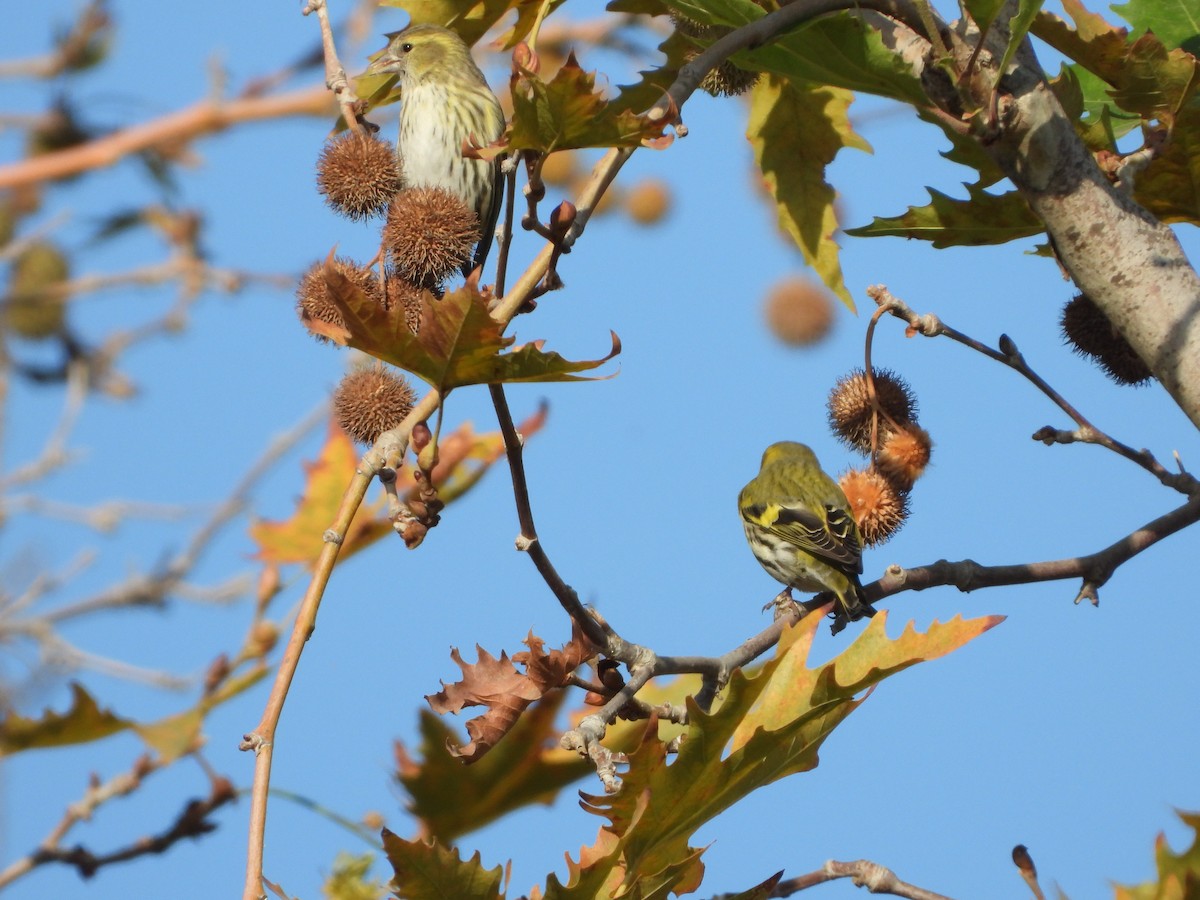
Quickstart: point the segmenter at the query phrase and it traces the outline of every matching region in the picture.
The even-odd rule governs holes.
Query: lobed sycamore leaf
[[[1154,881],[1135,886],[1115,886],[1114,900],[1173,900],[1200,896],[1200,813],[1177,812],[1180,818],[1193,832],[1192,845],[1178,855],[1172,851],[1164,834],[1160,833],[1155,841],[1155,854],[1158,878]]]
[[[456,713],[471,706],[486,706],[487,712],[468,721],[466,727],[470,740],[466,745],[450,748],[450,753],[466,762],[473,762],[481,758],[516,726],[523,711],[536,700],[564,684],[568,676],[598,651],[575,626],[569,641],[561,650],[544,651],[544,642],[530,631],[524,642],[530,650],[517,653],[510,659],[505,651],[498,659],[477,645],[477,663],[465,663],[456,647],[451,649],[451,657],[462,671],[462,679],[425,698],[435,713]],[[514,663],[521,664],[526,671],[518,671]]]
[[[568,149],[649,146],[660,150],[673,140],[664,134],[665,120],[647,118],[630,108],[627,97],[618,101],[608,101],[605,92],[595,90],[596,73],[583,70],[572,53],[548,82],[532,71],[515,64],[511,84],[513,110],[509,129],[503,140],[494,143],[479,155],[489,157],[514,150],[535,150],[545,153]]]
[[[400,8],[410,14],[410,24],[431,24],[447,27],[454,31],[470,46],[478,42],[489,30],[514,9],[519,11],[531,5],[528,0],[381,0],[381,5]]]
[[[846,229],[847,234],[858,237],[892,236],[928,240],[938,249],[953,246],[975,246],[999,244],[1041,233],[1045,227],[1018,192],[1011,191],[998,195],[990,194],[973,185],[967,185],[969,199],[960,201],[927,186],[932,202],[924,207],[910,207],[907,212],[897,217],[876,217],[871,225]]]
[[[326,440],[316,461],[304,464],[306,479],[304,492],[292,517],[281,521],[255,521],[250,528],[250,533],[258,547],[257,557],[266,562],[278,564],[299,563],[310,566],[316,562],[324,547],[324,532],[334,520],[346,490],[357,469],[358,453],[350,437],[331,418]],[[464,423],[453,432],[440,436],[438,462],[431,475],[442,502],[449,504],[469,491],[504,453],[503,436],[498,432],[477,435],[469,423]],[[385,515],[386,503],[382,493],[378,500],[361,505],[342,542],[338,560],[343,560],[393,531]],[[416,499],[420,490],[409,466],[396,472],[396,491],[403,500]],[[517,427],[525,440],[538,432],[546,421],[546,407],[541,408]]]
[[[1091,12],[1078,0],[1063,0],[1063,9],[1071,17],[1072,25],[1053,13],[1041,12],[1034,19],[1031,29],[1032,33],[1083,68],[1098,76],[1110,85],[1117,83],[1120,78],[1129,42],[1129,35],[1126,29],[1113,26],[1097,14]]]
[[[100,707],[94,698],[76,681],[70,684],[72,700],[68,710],[62,714],[47,709],[40,718],[31,719],[10,711],[0,719],[0,756],[10,755],[24,750],[78,744],[99,740],[132,727],[132,722]]]
[[[437,842],[406,841],[385,828],[382,831],[383,847],[394,872],[391,889],[406,900],[500,900],[503,896],[501,888],[504,877],[503,868],[484,869],[478,851],[468,860],[462,860],[457,851],[446,847]]]
[[[468,767],[446,749],[464,743],[458,733],[428,709],[420,714],[421,761],[415,760],[401,742],[396,741],[397,779],[409,796],[407,810],[419,819],[420,837],[449,844],[464,834],[479,829],[514,810],[529,805],[551,803],[563,787],[594,772],[594,767],[575,753],[559,747],[556,718],[568,694],[555,690],[525,709],[505,740]]]
[[[1189,222],[1200,226],[1200,96],[1194,96],[1192,102],[1176,117],[1174,125],[1165,142],[1157,151],[1149,164],[1134,180],[1134,199],[1163,221],[1169,223]]]
[[[503,353],[516,339],[503,334],[503,327],[491,317],[485,297],[468,284],[434,302],[424,304],[418,334],[408,327],[402,307],[386,309],[334,268],[331,255],[323,271],[331,298],[344,318],[345,327],[310,318],[304,320],[309,330],[410,372],[445,393],[457,386],[502,382],[563,381],[588,381],[612,376],[582,376],[577,373],[593,370],[620,353],[620,343],[615,333],[611,333],[612,347],[608,354],[597,360],[570,361],[555,353],[542,351],[540,342],[525,345],[510,353]]]
[[[243,692],[258,682],[267,672],[261,664],[238,676],[228,679],[212,694],[201,697],[194,706],[180,713],[146,724],[119,716],[107,709],[102,709],[89,692],[78,683],[71,682],[72,703],[64,714],[48,710],[38,719],[30,719],[12,712],[0,719],[0,757],[24,750],[80,744],[100,740],[124,731],[133,731],[166,763],[194,749],[200,741],[204,720],[210,710]]]
[[[1127,21],[1138,31],[1150,31],[1168,47],[1182,49],[1200,58],[1200,10],[1192,0],[1130,0],[1125,3],[1113,4],[1110,8]]]
[[[773,658],[753,672],[736,671],[717,707],[707,715],[689,701],[689,726],[679,752],[669,765],[664,743],[647,727],[641,745],[631,754],[622,790],[616,795],[583,797],[584,807],[608,819],[595,844],[582,850],[578,864],[568,860],[569,882],[562,886],[551,876],[545,897],[638,896],[647,882],[665,872],[675,872],[679,886],[697,884],[703,868],[689,840],[699,827],[751,792],[778,779],[816,767],[819,746],[879,682],[915,664],[947,655],[1001,622],[1002,616],[934,623],[923,635],[909,625],[897,640],[886,637],[886,612],[880,613],[842,654],[817,668],[807,668],[807,658],[820,617],[812,614],[783,633]],[[599,886],[608,893],[588,894]]]
[[[1170,128],[1182,111],[1195,104],[1197,91],[1200,86],[1200,60],[1183,50],[1169,50],[1151,33],[1140,37],[1129,46],[1127,56],[1122,67],[1121,77],[1114,85],[1112,96],[1117,105],[1146,119],[1157,119]]]
[[[825,169],[844,146],[870,151],[869,145],[851,129],[848,113],[851,95],[842,89],[794,83],[775,77],[762,78],[751,92],[751,106],[747,132],[765,183],[776,204],[779,226],[795,241],[808,263],[853,312],[854,303],[844,284],[834,235],[838,227],[834,202],[837,194],[825,179]]]
[[[257,557],[267,563],[282,564],[300,563],[311,566],[317,561],[324,547],[323,534],[335,519],[344,494],[356,471],[358,454],[352,440],[331,418],[324,443],[316,460],[302,463],[305,475],[304,491],[292,516],[284,521],[255,520],[248,530],[258,548]],[[386,504],[381,496],[376,502],[361,504],[342,542],[339,559],[344,559],[374,542],[390,531],[390,524],[381,516]]]
[[[791,79],[890,97],[920,106],[927,104],[925,91],[909,65],[892,49],[886,46],[878,30],[867,25],[855,14],[842,13],[823,17],[779,36],[764,46],[739,52],[729,59],[746,70],[766,72]],[[752,0],[667,0],[668,9],[700,23],[730,27],[738,27],[756,21],[768,12]]]

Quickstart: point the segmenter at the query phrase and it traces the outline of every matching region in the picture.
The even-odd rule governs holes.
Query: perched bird
[[[501,106],[463,40],[451,30],[439,26],[420,24],[387,35],[389,42],[383,53],[368,66],[365,75],[397,74],[402,93],[398,150],[404,186],[442,188],[458,196],[478,216],[482,235],[473,261],[464,266],[464,275],[483,264],[490,249],[501,204],[500,160],[488,161],[463,157],[464,139],[483,146],[499,138],[506,126]]]
[[[861,537],[846,498],[838,484],[823,472],[812,449],[797,442],[781,442],[770,445],[763,454],[760,471],[739,493],[739,507],[747,540],[757,560],[774,578],[787,586],[774,601],[778,605],[791,602],[791,588],[810,592],[831,591],[837,596],[841,610],[834,618],[856,620],[876,613],[862,595]]]

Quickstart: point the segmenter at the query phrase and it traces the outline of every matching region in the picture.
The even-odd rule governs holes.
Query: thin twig
[[[1047,444],[1080,442],[1099,445],[1133,462],[1154,476],[1164,485],[1189,496],[1200,496],[1200,481],[1186,472],[1170,472],[1147,450],[1137,450],[1113,438],[1095,426],[1044,379],[1029,366],[1011,338],[1006,335],[1001,336],[999,349],[995,349],[948,326],[937,316],[930,314],[920,315],[880,284],[868,288],[866,293],[881,309],[907,322],[910,332],[928,337],[945,336],[1017,371],[1033,384],[1079,426],[1077,430],[1068,432],[1046,426],[1033,434],[1032,438]]]
[[[1193,497],[1181,506],[1143,525],[1107,547],[1088,555],[1041,562],[984,566],[970,560],[951,562],[943,560],[924,566],[909,568],[891,565],[879,581],[865,588],[868,599],[872,601],[908,590],[918,591],[937,586],[952,585],[965,593],[987,587],[1034,583],[1080,577],[1084,582],[1074,602],[1087,599],[1094,604],[1098,603],[1098,589],[1109,580],[1118,567],[1158,542],[1200,520],[1200,497]]]

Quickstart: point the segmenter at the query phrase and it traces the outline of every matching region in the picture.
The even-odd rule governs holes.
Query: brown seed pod
[[[872,453],[871,439],[873,408],[871,404],[864,369],[855,369],[838,381],[828,398],[827,409],[831,429],[838,438],[849,446],[865,453]],[[879,417],[878,429],[880,442],[893,428],[888,418],[898,426],[916,422],[917,409],[915,395],[904,380],[889,370],[873,369],[876,398],[884,414]]]
[[[744,69],[727,59],[705,74],[698,87],[713,97],[740,96],[753,88],[758,81],[761,73]],[[690,54],[689,61],[697,54]]]
[[[757,81],[760,73],[742,69],[730,61],[726,60],[706,74],[698,87],[715,97],[740,95],[752,88]],[[672,14],[672,19],[677,30],[685,36],[696,39],[704,43],[710,43],[728,33],[729,29],[704,24],[677,14]],[[700,50],[692,49],[685,52],[685,59],[689,62],[699,54]]]
[[[367,445],[373,444],[381,433],[400,424],[413,408],[416,398],[415,391],[404,377],[379,365],[371,365],[348,373],[339,384],[333,395],[333,407],[338,423],[355,441]]]
[[[672,201],[670,190],[666,183],[660,179],[646,178],[633,185],[625,199],[626,209],[631,219],[640,225],[651,225],[657,223],[669,212]]]
[[[859,528],[864,544],[868,546],[876,546],[890,539],[902,526],[909,513],[908,493],[899,490],[873,466],[865,469],[851,469],[840,476],[839,483],[846,497]]]
[[[1141,385],[1153,378],[1153,374],[1124,337],[1111,323],[1100,308],[1085,294],[1080,293],[1070,300],[1063,309],[1061,327],[1065,339],[1077,353],[1091,357],[1112,380],[1125,385]]]
[[[315,320],[340,327],[345,327],[345,321],[339,308],[331,298],[330,291],[324,275],[325,261],[318,261],[308,268],[301,278],[297,288],[297,312],[303,324]],[[350,259],[339,257],[333,260],[333,268],[357,286],[364,294],[382,304],[383,298],[376,273]],[[310,330],[314,337],[321,341],[329,341],[326,337]]]
[[[428,287],[438,286],[470,260],[473,249],[480,239],[480,228],[477,216],[455,195],[441,188],[415,188],[400,192],[391,203],[383,233],[384,244],[397,273],[414,283]]]
[[[834,321],[834,306],[830,293],[822,286],[805,278],[787,278],[775,284],[768,293],[763,312],[768,326],[773,334],[783,343],[794,346],[808,346],[818,342],[828,335]]]
[[[401,186],[401,176],[395,149],[391,144],[370,134],[348,131],[329,141],[322,150],[317,165],[317,187],[329,206],[335,211],[353,220],[364,220],[383,213]]]
[[[906,492],[910,491],[929,463],[932,449],[932,439],[927,431],[914,423],[909,423],[896,430],[888,432],[875,459],[875,464],[880,473],[901,491]]]

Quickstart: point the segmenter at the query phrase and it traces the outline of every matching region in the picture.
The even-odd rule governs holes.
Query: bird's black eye
[[[406,53],[411,52],[413,48],[413,44],[408,42],[401,45],[401,50]]]

